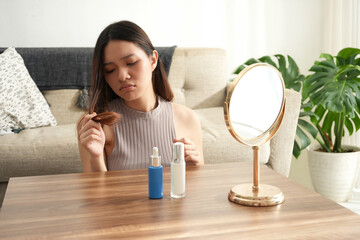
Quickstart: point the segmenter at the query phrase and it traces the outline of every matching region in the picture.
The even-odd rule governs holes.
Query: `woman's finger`
[[[92,128],[94,128],[101,132],[102,130],[101,124],[89,119],[83,126],[79,131],[79,133],[80,135]]]
[[[80,140],[81,144],[83,145],[92,144],[90,143],[94,141],[101,142],[102,140],[102,138],[100,136],[96,135],[89,135],[81,139]]]
[[[197,150],[188,150],[186,151],[185,152],[185,156],[191,156],[189,155],[199,156],[200,154],[201,153]]]
[[[100,131],[96,128],[90,128],[82,134],[85,138],[86,137],[90,135],[95,135],[100,137],[102,136],[102,132]]]
[[[80,126],[83,127],[89,120],[95,116],[96,116],[96,114],[94,111],[93,113],[84,115],[80,122]]]
[[[198,165],[200,162],[200,157],[198,156],[193,155],[189,155],[185,157],[185,161],[188,162],[190,162],[196,165]]]
[[[192,144],[193,145],[184,145],[184,150],[187,151],[194,151],[198,150],[198,147],[196,145]]]
[[[175,137],[174,142],[181,142],[185,144],[186,145],[191,145],[195,143],[188,138],[184,138],[176,139]]]

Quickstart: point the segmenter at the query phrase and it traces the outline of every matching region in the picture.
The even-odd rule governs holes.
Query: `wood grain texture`
[[[232,163],[226,164],[207,165],[199,167],[187,167],[186,180],[186,197],[182,199],[170,199],[170,168],[164,168],[164,198],[159,200],[148,199],[147,182],[147,169],[118,171],[103,173],[87,173],[15,178],[11,177],[0,214],[0,239],[146,239],[163,239],[180,238],[203,239],[280,239],[360,239],[360,216],[272,171],[265,166],[261,166],[261,182],[279,187],[285,195],[285,202],[280,206],[262,208],[241,206],[228,201],[227,194],[233,185],[252,182],[252,163]]]
[[[1,211],[2,204],[5,194],[7,186],[7,182],[0,182],[0,209]]]

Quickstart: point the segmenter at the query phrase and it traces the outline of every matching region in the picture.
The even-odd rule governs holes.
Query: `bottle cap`
[[[173,162],[178,163],[184,162],[184,144],[181,142],[177,142],[173,144]]]
[[[158,155],[158,149],[157,147],[153,147],[152,151],[153,151],[152,155],[150,157],[150,165],[154,167],[158,167],[161,166],[161,156]]]

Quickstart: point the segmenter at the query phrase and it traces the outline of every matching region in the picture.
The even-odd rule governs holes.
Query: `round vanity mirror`
[[[249,66],[242,70],[234,80],[232,85],[229,90],[224,105],[224,113],[225,121],[229,131],[236,140],[253,148],[253,166],[253,184],[246,184],[238,185],[232,188],[228,197],[230,201],[243,205],[258,206],[268,206],[280,204],[284,201],[284,197],[280,189],[269,185],[259,184],[259,175],[258,146],[268,141],[273,137],[280,125],[284,114],[285,103],[284,88],[284,83],[280,72],[271,65],[263,63],[258,63]]]
[[[225,119],[230,133],[239,141],[250,146],[259,145],[271,138],[271,134],[277,125],[278,121],[281,117],[282,110],[285,104],[284,91],[284,84],[281,75],[277,69],[267,64],[254,64],[244,69],[234,80],[233,84],[228,93],[225,104]]]

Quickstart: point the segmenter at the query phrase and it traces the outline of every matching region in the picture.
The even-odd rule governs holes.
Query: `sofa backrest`
[[[94,48],[79,48],[16,48],[16,51],[21,55],[28,70],[31,76],[40,90],[77,89],[89,88],[90,86],[92,71],[92,61]],[[156,47],[164,66],[166,74],[169,72],[169,66],[171,63],[171,57],[173,54],[175,46],[170,47]],[[5,48],[0,48],[0,54],[7,49]]]
[[[169,81],[175,96],[174,102],[182,104],[190,108],[195,109],[214,107],[222,107],[225,99],[226,93],[227,72],[226,51],[222,49],[214,48],[178,48],[175,49],[169,75]]]
[[[86,88],[90,85],[93,48],[16,48],[16,50],[21,56],[32,78],[40,90],[71,89],[79,89]],[[0,48],[0,53],[6,49],[4,48]]]
[[[89,86],[91,75],[91,63],[93,48],[19,48],[17,50],[24,59],[25,64],[29,70],[30,74],[49,103],[51,110],[59,125],[64,124],[75,123],[84,112],[83,110],[75,106],[75,104],[82,88]],[[212,48],[187,48],[177,47],[174,52],[168,78],[174,93],[174,102],[185,105],[190,108],[195,109],[211,107],[222,107],[226,93],[227,72],[226,61],[226,51],[222,49]],[[58,85],[54,85],[54,82],[61,83],[63,88]],[[0,48],[0,52],[4,51],[4,48]]]

